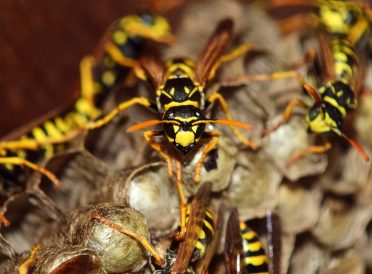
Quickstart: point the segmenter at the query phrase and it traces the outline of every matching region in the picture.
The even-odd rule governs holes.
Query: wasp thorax
[[[164,121],[163,126],[164,131],[169,141],[180,151],[185,154],[192,150],[195,145],[201,137],[205,129],[205,123],[199,122],[206,119],[204,117],[199,109],[189,105],[184,106],[179,106],[171,108],[164,114],[163,121]]]

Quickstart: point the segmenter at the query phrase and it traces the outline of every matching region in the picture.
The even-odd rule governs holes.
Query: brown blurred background
[[[62,105],[70,100],[79,84],[79,61],[86,54],[93,52],[106,28],[117,18],[139,9],[149,1],[113,0],[69,0],[59,1],[41,0],[37,1],[23,0],[2,0],[0,6],[0,129],[0,137],[4,135],[57,107]],[[174,9],[171,15],[174,17]]]

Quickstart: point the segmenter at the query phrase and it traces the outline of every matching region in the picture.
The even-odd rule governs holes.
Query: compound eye
[[[310,109],[309,112],[309,119],[312,121],[316,119],[320,113],[319,109],[317,108],[319,107],[314,107]]]
[[[155,24],[155,19],[153,15],[149,13],[142,13],[141,12],[140,17],[143,23],[147,25],[152,26]]]

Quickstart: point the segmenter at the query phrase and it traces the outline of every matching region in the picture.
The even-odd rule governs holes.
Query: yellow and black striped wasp
[[[208,247],[215,236],[215,221],[212,213],[207,209],[210,201],[211,185],[209,182],[201,185],[198,191],[192,201],[188,206],[187,230],[184,240],[181,242],[174,240],[170,248],[168,248],[163,258],[159,255],[151,243],[131,231],[126,230],[107,219],[95,213],[92,217],[98,221],[124,234],[137,240],[144,248],[150,252],[153,257],[156,266],[152,266],[154,273],[160,274],[161,273],[196,273],[192,265],[201,260],[204,256],[208,254],[209,260],[213,251]],[[220,218],[218,224],[221,224]],[[217,246],[214,242],[214,248]]]
[[[4,191],[18,185],[20,181],[24,181],[25,177],[24,166],[43,174],[49,178],[58,189],[62,185],[54,174],[37,163],[46,161],[57,153],[65,151],[64,143],[72,139],[84,130],[85,125],[99,116],[102,111],[103,101],[113,91],[138,64],[138,58],[146,41],[170,43],[175,40],[167,20],[162,16],[147,12],[142,12],[131,15],[127,15],[115,22],[106,34],[95,56],[84,57],[81,63],[81,93],[72,106],[53,111],[42,118],[35,121],[21,130],[2,139],[0,143],[0,174]],[[0,214],[0,221],[7,223],[6,219]],[[121,59],[116,59],[119,53]]]
[[[87,128],[93,129],[104,125],[121,112],[135,105],[141,105],[159,114],[159,119],[151,120],[134,125],[126,131],[130,132],[155,125],[162,124],[162,130],[149,130],[144,132],[144,137],[148,144],[167,161],[169,176],[173,178],[173,159],[176,163],[176,179],[181,205],[181,236],[185,231],[185,220],[186,200],[182,190],[181,173],[183,157],[196,147],[200,146],[202,140],[208,142],[201,149],[202,155],[195,167],[194,181],[199,183],[201,167],[209,152],[217,145],[220,134],[217,130],[206,131],[207,124],[221,124],[230,126],[240,141],[249,147],[255,148],[255,144],[242,135],[236,128],[251,129],[249,125],[237,122],[232,119],[227,103],[220,93],[214,92],[207,99],[205,93],[207,82],[215,76],[216,71],[223,63],[228,62],[253,48],[252,44],[244,44],[226,55],[221,55],[232,37],[233,22],[229,18],[221,21],[209,39],[196,63],[188,59],[173,59],[164,64],[154,54],[142,55],[141,62],[144,72],[141,77],[145,76],[153,83],[156,93],[156,103],[145,97],[136,97],[120,104],[117,108],[101,119],[88,125]],[[220,105],[228,120],[223,120],[208,119],[205,115],[217,101]],[[157,137],[164,137],[172,146],[165,146],[154,140]]]
[[[269,260],[263,245],[259,239],[255,231],[254,231],[244,222],[239,220],[238,210],[235,207],[230,213],[226,228],[225,247],[224,254],[225,252],[226,270],[227,274],[248,273],[270,273]]]
[[[317,134],[336,134],[349,142],[355,148],[367,162],[369,157],[362,147],[354,140],[347,136],[343,130],[343,123],[347,114],[356,107],[357,102],[356,98],[362,87],[364,72],[357,53],[356,47],[370,30],[370,26],[361,7],[348,2],[338,1],[316,1],[296,2],[284,0],[276,2],[272,7],[283,8],[301,3],[305,6],[311,5],[319,11],[315,21],[318,25],[319,51],[320,66],[323,71],[323,78],[317,90],[305,81],[297,70],[277,72],[265,75],[251,75],[240,77],[234,80],[235,84],[255,80],[272,80],[292,77],[296,77],[303,87],[304,91],[314,99],[315,103],[311,106],[298,99],[294,99],[287,105],[279,122],[264,131],[263,136],[267,135],[288,121],[292,115],[295,106],[308,109],[305,119],[310,132]],[[331,147],[331,143],[327,141],[322,145],[310,147],[302,151],[295,152],[287,161],[287,167],[300,158],[310,154],[327,152]]]

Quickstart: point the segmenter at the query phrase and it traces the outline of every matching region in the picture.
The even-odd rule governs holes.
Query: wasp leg
[[[289,168],[293,163],[299,159],[311,154],[321,154],[327,152],[331,147],[331,143],[327,142],[323,145],[319,146],[311,146],[306,149],[299,151],[296,152],[289,157],[286,164],[286,168]]]
[[[255,46],[254,45],[249,43],[246,43],[238,47],[229,53],[221,56],[214,65],[211,70],[209,74],[208,79],[209,80],[213,79],[218,68],[224,63],[230,62],[242,55],[248,52],[253,49],[254,49]]]
[[[215,91],[208,99],[208,101],[212,107],[215,101],[218,101],[220,105],[222,110],[225,114],[228,120],[234,121],[228,107],[228,105],[226,101],[220,93],[216,92]],[[234,134],[239,140],[241,142],[252,149],[256,149],[257,145],[248,139],[236,128],[232,126],[230,126]]]
[[[274,131],[282,125],[287,122],[288,122],[291,117],[292,116],[294,107],[297,106],[304,108],[306,108],[307,107],[304,102],[296,98],[294,99],[292,99],[287,105],[283,113],[281,118],[277,123],[270,127],[264,130],[262,134],[262,137],[264,137],[268,135]]]
[[[28,259],[21,264],[18,269],[18,273],[21,274],[26,274],[30,271],[28,270],[33,267],[35,263],[34,261],[35,257],[35,256],[37,252],[40,248],[41,247],[40,244],[36,244],[33,249],[32,248],[31,254]]]
[[[156,262],[160,266],[164,264],[164,261],[156,251],[154,247],[151,244],[144,236],[136,234],[135,232],[125,229],[122,227],[103,217],[96,213],[92,213],[92,218],[95,219],[101,223],[106,225],[119,232],[132,238],[136,240],[148,251],[149,251],[154,258]]]
[[[289,18],[285,19],[281,19],[279,23],[279,27],[281,31],[283,34],[287,34],[292,33],[296,31],[301,31],[307,28],[312,28],[312,29],[316,28],[319,23],[318,17],[312,14],[308,14],[304,16],[304,14],[300,14],[302,15],[294,15]]]
[[[186,216],[187,204],[186,199],[183,192],[182,181],[182,167],[181,162],[177,160],[176,163],[176,181],[180,202],[180,229],[176,236],[177,241],[178,240],[184,240],[186,233]]]
[[[219,137],[220,137],[220,133],[216,131],[211,131],[213,132],[207,132],[208,136],[211,137],[211,140],[204,146],[202,150],[202,154],[195,167],[194,172],[194,181],[196,184],[200,183],[200,177],[201,169],[207,156],[209,152],[215,148],[218,143]]]
[[[301,75],[298,71],[294,70],[288,70],[286,71],[280,71],[271,73],[257,74],[242,75],[240,76],[225,80],[220,83],[221,86],[237,86],[247,84],[248,82],[257,81],[269,81],[283,79],[289,78],[293,78],[302,79]]]
[[[148,98],[142,97],[135,97],[118,105],[115,109],[110,112],[100,119],[97,120],[86,124],[81,126],[79,130],[89,130],[98,128],[108,123],[114,118],[122,112],[127,109],[137,104],[141,105],[147,108],[151,109],[151,103]]]
[[[28,139],[23,139],[11,141],[8,141],[0,142],[0,153],[3,151],[9,150],[13,151],[22,150],[37,150],[44,147],[49,145],[56,144],[65,143],[71,140],[83,132],[83,128],[79,128],[77,129],[71,130],[65,134],[57,136],[52,136],[54,137],[48,136],[44,137],[42,140]]]
[[[143,80],[147,80],[146,75],[144,71],[136,60],[126,57],[119,48],[116,47],[113,43],[109,42],[107,42],[105,46],[105,48],[108,53],[114,61],[122,66],[132,68],[134,73],[139,79]]]
[[[10,223],[6,217],[4,215],[0,214],[0,223],[2,223],[6,226],[8,226]]]
[[[177,234],[176,239],[183,239],[185,235],[186,229],[186,212],[187,204],[185,196],[183,191],[182,180],[182,165],[180,161],[176,160],[176,184],[180,202],[180,225],[181,229],[179,233]],[[173,178],[173,162],[171,157],[163,151],[163,149],[159,143],[155,142],[152,138],[155,136],[163,135],[163,131],[154,131],[150,130],[144,132],[144,137],[147,143],[157,152],[164,158],[167,163],[168,173],[169,177]]]
[[[284,71],[279,71],[271,73],[255,74],[243,75],[222,81],[220,84],[222,86],[237,86],[241,85],[246,84],[253,81],[270,81],[291,78],[296,78],[302,85],[304,82],[303,78],[299,71],[295,70],[298,68],[307,65],[316,58],[316,50],[313,48],[308,49],[304,58],[292,65],[292,69]]]
[[[44,175],[50,179],[58,190],[59,189],[61,188],[61,183],[54,174],[50,171],[27,160],[23,158],[17,157],[0,157],[0,164],[5,165],[10,164],[8,165],[13,165],[26,166],[34,170],[35,171],[40,173]]]
[[[146,141],[155,151],[159,153],[161,157],[165,160],[167,164],[168,172],[169,177],[173,178],[173,166],[172,159],[169,155],[165,153],[161,145],[153,140],[152,138],[155,136],[163,135],[164,134],[160,131],[157,131],[149,130],[144,132],[144,137]]]

